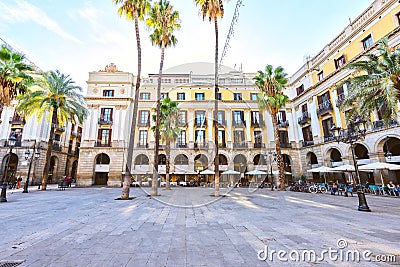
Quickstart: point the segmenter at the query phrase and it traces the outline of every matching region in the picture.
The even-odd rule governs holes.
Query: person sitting
[[[353,183],[352,183],[348,185],[348,194],[349,192],[352,198],[353,196],[353,185],[354,187]]]
[[[336,194],[338,187],[337,183],[333,183],[332,187],[331,192],[332,195],[336,195]]]
[[[399,185],[395,185],[394,189],[393,190],[393,191],[395,195],[395,196],[399,196],[399,194],[400,190]]]
[[[388,189],[387,193],[390,195],[394,196],[395,195],[394,192],[395,184],[394,186],[393,181],[389,181],[389,183],[387,185],[387,189]]]

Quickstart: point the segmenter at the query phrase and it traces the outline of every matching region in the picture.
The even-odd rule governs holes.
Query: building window
[[[204,93],[195,93],[195,100],[205,100],[205,96]]]
[[[277,118],[278,124],[287,121],[286,116],[286,111],[279,111],[277,115]]]
[[[299,95],[303,93],[304,91],[304,86],[302,83],[302,85],[296,88],[296,92],[298,96]]]
[[[106,97],[113,97],[114,95],[114,90],[104,90],[103,92],[103,96]]]
[[[395,15],[396,21],[397,22],[395,22],[398,27],[400,24],[400,12]]]
[[[206,124],[205,117],[205,111],[195,111],[195,125],[198,126],[204,126]]]
[[[251,100],[253,101],[257,101],[258,100],[257,95],[258,97],[258,93],[251,93]]]
[[[103,121],[108,122],[112,122],[112,118],[113,110],[112,108],[101,108],[101,114],[100,119]]]
[[[223,125],[225,124],[225,112],[223,111],[218,111],[217,120],[218,124]]]
[[[311,126],[307,126],[307,127],[302,128],[302,130],[304,142],[308,142],[313,141],[312,130],[311,131]]]
[[[242,111],[233,111],[233,121],[234,125],[242,125],[244,121],[244,112]]]
[[[242,100],[242,94],[240,93],[233,93],[233,96],[234,100]]]
[[[140,93],[140,99],[143,100],[150,100],[150,93]]]
[[[279,138],[281,145],[284,145],[289,144],[288,132],[286,131],[279,131]]]
[[[251,116],[252,124],[255,126],[260,126],[262,122],[262,118],[260,112],[258,111],[253,111],[251,112]]]
[[[324,138],[328,138],[328,137],[332,136],[332,134],[330,130],[332,128],[333,124],[333,118],[331,117],[322,121],[322,125],[324,136]]]
[[[373,44],[373,40],[371,35],[369,35],[362,41],[363,49],[365,50],[372,46]]]
[[[307,104],[303,104],[301,107],[302,112],[303,114],[308,112],[308,108]]]
[[[225,147],[225,131],[223,130],[218,130],[218,143],[220,147]]]
[[[222,93],[218,93],[218,100],[222,100]]]
[[[186,132],[187,131],[183,130],[178,134],[177,140],[178,146],[181,146],[186,145]]]
[[[245,142],[244,131],[240,130],[236,130],[232,133],[234,133],[234,143],[238,144],[239,143]]]
[[[169,94],[167,93],[161,93],[161,99],[165,99],[169,97]]]
[[[183,126],[187,124],[187,111],[180,110],[179,113],[179,121],[180,125],[184,125]]]
[[[317,77],[318,81],[322,81],[324,77],[324,73],[325,72],[321,71],[317,74]]]
[[[338,69],[344,66],[346,62],[345,57],[344,55],[340,56],[339,58],[334,60],[335,64],[335,68]]]
[[[99,129],[98,135],[98,139],[101,145],[109,145],[111,142],[111,129]]]
[[[254,143],[258,144],[262,144],[262,132],[260,131],[254,131]]]
[[[177,100],[185,100],[185,93],[177,93]]]
[[[146,146],[147,146],[147,142],[148,132],[147,130],[140,130],[139,133],[139,146],[143,147]]]
[[[199,145],[204,146],[205,144],[205,130],[196,130],[195,133],[195,143],[197,143]]]
[[[149,123],[149,118],[150,112],[146,110],[141,110],[140,112],[139,121],[139,125],[148,125]]]

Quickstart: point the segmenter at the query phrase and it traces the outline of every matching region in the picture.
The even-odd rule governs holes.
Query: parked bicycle
[[[327,189],[325,185],[323,184],[314,184],[310,186],[309,185],[309,189],[308,187],[310,193],[315,193],[313,194],[320,193],[326,193],[327,191]]]

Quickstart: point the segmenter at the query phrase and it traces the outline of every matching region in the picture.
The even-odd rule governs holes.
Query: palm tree
[[[82,88],[76,85],[74,81],[72,81],[69,75],[64,75],[57,70],[45,73],[34,82],[34,86],[30,87],[26,93],[18,97],[17,111],[18,111],[29,117],[35,114],[39,120],[42,116],[48,112],[51,117],[51,123],[49,139],[47,147],[44,169],[42,177],[42,190],[46,190],[46,187],[50,164],[50,160],[55,129],[56,126],[60,125],[69,120],[75,122],[83,123],[88,113],[85,100],[81,93],[82,92]]]
[[[144,20],[144,16],[147,14],[150,9],[150,4],[148,0],[111,0],[116,4],[123,4],[119,7],[118,12],[121,17],[123,13],[128,20],[133,20],[135,25],[135,29],[137,45],[138,61],[138,69],[135,88],[135,94],[133,110],[133,114],[131,123],[129,143],[128,145],[126,169],[125,172],[123,186],[121,195],[121,199],[125,200],[129,199],[131,171],[135,138],[137,120],[138,108],[139,93],[140,89],[141,65],[141,47],[139,29],[139,20]]]
[[[173,10],[173,6],[167,0],[160,0],[159,2],[155,3],[150,12],[146,22],[149,28],[153,30],[150,37],[152,44],[161,48],[161,57],[159,71],[157,91],[157,102],[156,115],[155,136],[154,159],[154,169],[151,195],[156,197],[157,193],[158,165],[159,144],[160,130],[160,111],[161,89],[161,82],[163,66],[164,62],[165,48],[176,45],[177,40],[173,33],[175,30],[180,28],[180,20],[178,11]]]
[[[267,65],[264,72],[260,70],[255,78],[255,85],[262,91],[258,96],[258,104],[261,110],[266,110],[271,114],[274,132],[278,169],[279,167],[279,174],[280,190],[284,190],[285,186],[285,174],[283,161],[281,153],[279,134],[277,123],[277,115],[280,109],[283,108],[289,99],[287,95],[283,94],[283,90],[288,83],[287,74],[282,67],[278,67],[274,69],[272,65]]]
[[[387,38],[383,38],[378,43],[377,54],[371,52],[364,55],[365,59],[350,63],[344,68],[355,71],[355,76],[343,82],[339,86],[346,82],[350,81],[350,85],[348,89],[348,93],[342,106],[342,110],[351,107],[348,113],[348,118],[353,117],[357,115],[365,121],[370,121],[371,115],[375,110],[384,110],[383,119],[386,125],[396,118],[397,114],[397,105],[400,98],[400,46],[396,49],[389,47]]]
[[[159,125],[160,130],[163,134],[161,136],[161,141],[165,142],[166,162],[166,189],[169,190],[170,188],[170,180],[169,176],[170,166],[170,162],[171,142],[174,143],[178,136],[180,132],[179,123],[179,113],[180,109],[178,107],[178,102],[173,101],[168,97],[161,101],[160,108],[160,127]],[[156,122],[156,115],[153,115],[153,121]],[[154,125],[151,129],[155,132],[156,128]],[[154,111],[156,112],[156,108]]]
[[[207,16],[209,21],[210,22],[214,22],[215,34],[215,71],[214,84],[215,92],[214,101],[214,111],[213,115],[214,123],[214,132],[215,154],[214,162],[215,168],[215,196],[218,197],[219,195],[219,171],[218,132],[218,93],[219,89],[218,86],[218,19],[223,17],[224,13],[223,0],[194,0],[196,5],[200,7],[200,13],[203,17],[203,21]]]
[[[2,45],[0,51],[0,118],[4,106],[8,106],[13,99],[19,94],[24,93],[28,85],[33,81],[32,77],[27,73],[34,69],[24,62],[26,56],[13,52],[4,45]]]

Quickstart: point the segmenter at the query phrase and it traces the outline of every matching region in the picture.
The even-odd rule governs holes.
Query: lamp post
[[[365,139],[366,132],[365,121],[358,117],[357,116],[354,120],[349,122],[347,126],[347,129],[343,129],[334,125],[332,127],[330,130],[334,135],[335,140],[339,143],[340,142],[350,144],[352,155],[354,165],[356,174],[356,180],[359,186],[357,193],[359,202],[358,211],[365,211],[369,212],[371,211],[367,204],[366,198],[362,187],[359,173],[358,166],[355,155],[355,145],[357,141]]]
[[[270,169],[270,173],[268,175],[270,174],[271,176],[271,191],[274,191],[274,185],[273,176],[272,163],[277,161],[277,153],[270,150],[270,151],[263,155],[264,156],[264,160],[267,161],[266,158],[268,158],[268,161]]]
[[[28,193],[28,188],[30,175],[32,164],[33,161],[38,159],[40,156],[40,152],[36,151],[35,152],[36,146],[36,140],[35,140],[33,148],[33,152],[31,155],[30,150],[27,150],[25,153],[25,158],[28,162],[29,160],[29,165],[27,178],[25,183],[23,193]]]
[[[8,145],[10,149],[10,154],[7,159],[6,167],[5,171],[3,175],[3,180],[1,194],[0,202],[7,202],[6,193],[7,186],[7,182],[6,177],[7,179],[7,174],[9,167],[10,160],[12,155],[12,150],[15,145],[17,140],[14,134],[13,134],[9,137],[8,141]]]

